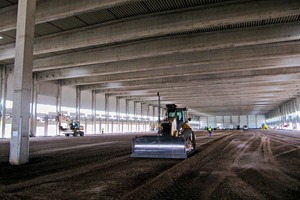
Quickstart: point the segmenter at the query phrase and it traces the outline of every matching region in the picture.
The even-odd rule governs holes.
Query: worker
[[[209,134],[210,138],[212,135],[212,131],[213,131],[211,127],[208,127],[207,130]]]
[[[262,124],[261,130],[269,130],[268,126],[266,125],[268,124],[263,123],[265,124]]]

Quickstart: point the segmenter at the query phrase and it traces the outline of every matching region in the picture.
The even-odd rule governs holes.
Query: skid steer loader
[[[196,147],[195,139],[195,135],[192,129],[188,123],[189,120],[187,112],[187,108],[179,108],[174,104],[167,104],[165,110],[165,117],[159,124],[159,128],[158,135],[152,136],[145,136],[137,137],[133,138],[132,145],[132,152],[131,157],[138,158],[172,158],[185,159],[189,155],[195,151]]]

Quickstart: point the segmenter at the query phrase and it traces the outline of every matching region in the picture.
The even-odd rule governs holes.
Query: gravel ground
[[[255,199],[299,199],[300,193],[300,133],[287,131],[235,130],[228,131],[216,131],[211,138],[205,131],[196,131],[197,151],[187,159],[183,160],[171,159],[156,159],[130,158],[131,148],[131,138],[138,134],[90,135],[83,137],[42,137],[30,138],[30,162],[20,166],[12,166],[8,163],[9,151],[9,140],[0,138],[0,199],[106,199],[167,199]]]

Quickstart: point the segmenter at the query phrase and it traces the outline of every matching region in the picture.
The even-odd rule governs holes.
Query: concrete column
[[[137,103],[138,102],[134,101],[134,120],[136,133],[138,131],[138,127],[137,116]]]
[[[144,121],[145,118],[143,114],[143,103],[141,103],[141,120],[142,130],[139,131],[145,131],[145,119]]]
[[[1,88],[0,86],[1,92],[0,91],[1,99],[1,108],[0,112],[1,116],[1,120],[0,125],[1,129],[1,137],[3,138],[5,137],[5,133],[6,115],[6,108],[7,90],[7,85],[8,73],[6,72],[6,68],[7,67],[3,66],[1,68],[1,81],[0,79]]]
[[[29,161],[29,125],[30,111],[31,91],[32,77],[33,55],[34,36],[35,20],[36,0],[23,0],[18,3],[17,25],[16,40],[16,46],[14,70],[14,80],[13,99],[12,122],[12,133],[10,143],[10,156],[9,160],[12,165],[18,165],[26,163]]]
[[[80,121],[80,114],[81,98],[81,91],[80,86],[76,86],[76,121]]]
[[[48,121],[49,117],[50,116],[46,115],[44,117],[44,123],[45,121],[44,128],[44,136],[48,136],[48,126],[49,122],[48,124],[49,120]]]
[[[30,124],[31,124],[30,129],[30,136],[34,137],[36,136],[37,118],[37,111],[38,93],[38,84],[37,80],[36,73],[33,74],[32,88],[31,107]]]
[[[92,131],[95,135],[96,131],[96,91],[94,90],[92,90]]]
[[[248,114],[247,116],[246,114],[247,118],[246,116],[247,123],[248,129],[249,127]]]
[[[146,129],[144,130],[149,131],[149,128],[151,124],[149,123],[151,123],[150,116],[150,105],[148,105],[147,108],[147,118]],[[148,123],[148,128],[147,126]]]
[[[109,94],[105,94],[105,115],[106,121],[105,132],[108,133],[109,131]]]
[[[208,127],[208,115],[206,118],[206,123],[207,121],[206,127]]]
[[[152,115],[153,113],[153,119],[155,119],[155,106],[153,104],[152,111],[153,109]]]
[[[152,110],[153,122],[152,122],[153,124],[152,128],[153,126],[153,131],[154,131],[156,126],[155,117],[155,106],[153,104]]]
[[[225,124],[224,120],[224,116],[222,116],[222,128],[224,128],[224,124]]]
[[[117,122],[117,132],[120,132],[120,97],[116,97],[116,108]]]
[[[129,101],[127,98],[125,101],[126,105],[125,103],[126,107],[125,106],[126,117],[127,131],[128,133],[129,131]]]
[[[99,122],[99,130],[102,135],[102,128],[101,124],[102,120],[101,121],[101,117],[100,115]]]
[[[86,116],[84,119],[84,123],[85,127],[84,125],[85,134],[87,134],[87,122],[88,120]]]
[[[161,102],[160,97],[159,93],[157,93],[158,97],[158,125],[160,123],[161,111],[161,103],[160,100]]]
[[[257,122],[257,115],[255,115],[255,120],[256,128],[259,128]]]
[[[59,80],[57,85],[58,87],[58,91],[56,99],[56,107],[57,117],[59,112],[60,114],[61,112],[61,108],[62,92],[62,88],[61,81]],[[56,135],[59,135],[60,133],[58,125],[58,119],[56,122]]]

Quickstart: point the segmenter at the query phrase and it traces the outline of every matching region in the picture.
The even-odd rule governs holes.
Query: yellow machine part
[[[268,126],[266,125],[268,124],[263,124],[261,130],[269,130]]]

